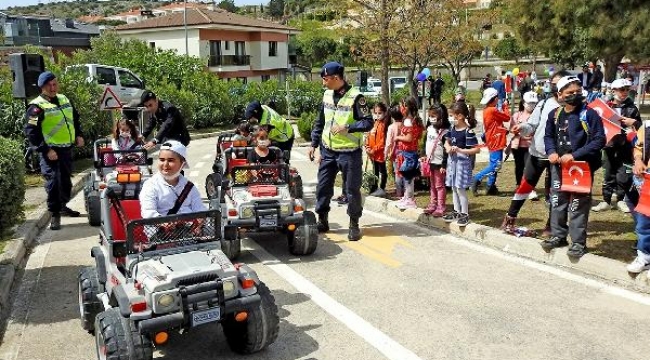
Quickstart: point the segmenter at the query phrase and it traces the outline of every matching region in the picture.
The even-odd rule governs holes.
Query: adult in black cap
[[[314,125],[311,136],[312,140],[309,156],[312,160],[317,147],[320,152],[320,161],[316,194],[317,202],[315,211],[319,216],[318,228],[320,233],[329,231],[328,217],[335,179],[339,169],[345,174],[344,193],[348,198],[348,214],[350,219],[348,239],[355,242],[361,238],[361,232],[359,226],[359,220],[362,214],[362,201],[361,194],[363,133],[369,131],[373,126],[373,119],[365,100],[359,89],[348,84],[344,77],[344,67],[336,62],[331,62],[324,65],[321,72],[323,84],[327,89],[324,94],[323,101],[318,119]]]
[[[262,105],[259,101],[255,100],[248,104],[245,113],[245,119],[252,124],[258,124],[262,127],[266,127],[268,132],[269,138],[272,142],[272,146],[276,146],[282,150],[285,154],[285,161],[289,163],[291,150],[295,139],[293,128],[290,122],[285,119],[272,108],[266,105]]]
[[[166,140],[176,140],[180,142],[185,146],[189,145],[190,137],[185,122],[179,110],[173,105],[166,101],[159,100],[153,91],[145,90],[141,97],[141,105],[146,108],[150,116],[141,135],[146,139],[153,131],[157,127],[157,132],[154,138],[145,144],[142,148],[149,149],[153,148],[156,144],[161,143]]]
[[[78,112],[74,108],[67,97],[58,93],[58,83],[55,76],[52,72],[46,71],[39,75],[37,84],[41,89],[41,94],[30,102],[26,114],[25,134],[31,145],[40,155],[41,172],[45,178],[45,189],[47,193],[47,206],[52,216],[50,227],[53,231],[61,228],[60,220],[61,215],[77,217],[81,214],[65,206],[71,198],[72,154],[72,146],[84,146]]]

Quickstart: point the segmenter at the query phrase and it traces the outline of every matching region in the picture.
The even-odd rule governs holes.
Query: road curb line
[[[425,215],[421,209],[408,209],[403,211],[396,208],[395,201],[365,195],[364,207],[372,211],[378,212],[401,219],[414,221],[418,224],[437,229],[497,249],[506,253],[513,254],[539,262],[573,270],[603,279],[629,289],[645,293],[650,293],[650,281],[645,271],[633,278],[626,270],[626,263],[594,254],[587,254],[578,261],[573,260],[566,255],[566,248],[556,249],[548,253],[543,250],[538,239],[526,237],[518,237],[506,234],[498,229],[474,223],[469,224],[463,228],[454,223],[449,224],[440,219]]]
[[[16,236],[8,241],[3,251],[0,255],[0,310],[3,316],[10,305],[8,302],[10,293],[15,279],[15,275],[25,260],[27,255],[35,240],[41,232],[49,223],[51,216],[45,204],[41,204],[37,209],[26,214],[26,221],[17,226],[15,232]],[[72,177],[72,184],[71,198],[77,195],[83,188],[90,174],[90,170],[86,170]]]

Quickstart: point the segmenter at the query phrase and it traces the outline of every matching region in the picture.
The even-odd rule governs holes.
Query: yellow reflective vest
[[[293,128],[289,121],[285,119],[274,110],[266,105],[262,105],[263,112],[262,117],[259,122],[260,125],[272,125],[273,129],[269,133],[269,139],[273,141],[280,142],[286,142],[294,136]]]
[[[344,126],[355,122],[353,115],[353,108],[355,100],[361,93],[357,87],[351,87],[338,102],[338,104],[334,104],[334,90],[326,90],[323,99],[323,108],[325,122],[322,137],[322,143],[326,148],[337,151],[353,151],[358,149],[362,146],[363,136],[363,132],[359,132],[342,134],[336,134],[331,133],[331,129],[332,125],[336,124]]]
[[[73,109],[69,100],[65,95],[57,94],[59,105],[55,105],[40,95],[30,102],[30,104],[36,105],[44,111],[44,116],[41,127],[45,143],[50,146],[72,146],[75,142],[76,137],[73,116]]]

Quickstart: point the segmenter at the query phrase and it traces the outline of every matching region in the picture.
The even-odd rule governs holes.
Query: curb
[[[15,231],[16,236],[9,241],[0,255],[0,311],[3,312],[10,307],[9,298],[15,275],[18,272],[35,240],[40,233],[49,223],[51,216],[45,205],[41,205],[37,209],[26,214],[26,218],[25,222],[18,226]],[[89,175],[89,170],[86,170],[72,177],[72,197],[76,196],[82,189]]]
[[[364,207],[370,210],[406,220],[410,220],[422,225],[446,232],[496,249],[506,253],[516,255],[542,263],[554,265],[573,270],[605,280],[626,288],[645,293],[650,293],[650,281],[645,271],[635,277],[631,276],[626,269],[626,263],[601,256],[587,253],[578,261],[569,258],[566,254],[566,248],[555,249],[548,253],[543,250],[538,239],[512,236],[492,227],[471,223],[462,228],[454,223],[448,224],[441,219],[425,215],[421,209],[408,209],[401,211],[393,205],[397,202],[372,196],[365,196],[365,202]]]

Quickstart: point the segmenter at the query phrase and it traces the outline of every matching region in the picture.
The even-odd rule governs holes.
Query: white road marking
[[[204,162],[200,162],[196,163],[193,167],[197,169],[200,169],[204,167],[206,163]]]
[[[191,171],[189,175],[189,177],[197,177],[199,175],[199,171]]]
[[[307,279],[276,258],[265,250],[255,242],[250,240],[245,240],[245,245],[249,248],[250,252],[264,264],[289,283],[297,290],[309,296],[311,300],[332,316],[342,323],[391,360],[423,360],[410,350],[401,345],[384,333],[379,330],[355,313],[328,295]]]
[[[540,263],[511,254],[505,253],[496,249],[490,248],[478,243],[452,235],[444,239],[455,244],[464,246],[480,253],[493,256],[506,261],[531,268],[536,270],[554,275],[560,278],[578,283],[595,289],[608,294],[616,296],[644,305],[650,306],[650,296],[645,295],[599,281],[574,274],[553,266]],[[421,230],[422,226],[407,222],[387,215],[364,209],[364,212],[393,223],[398,223],[412,228]],[[442,231],[441,234],[446,235]]]
[[[209,159],[213,157],[215,155],[211,154],[207,154],[203,156],[202,159]]]

